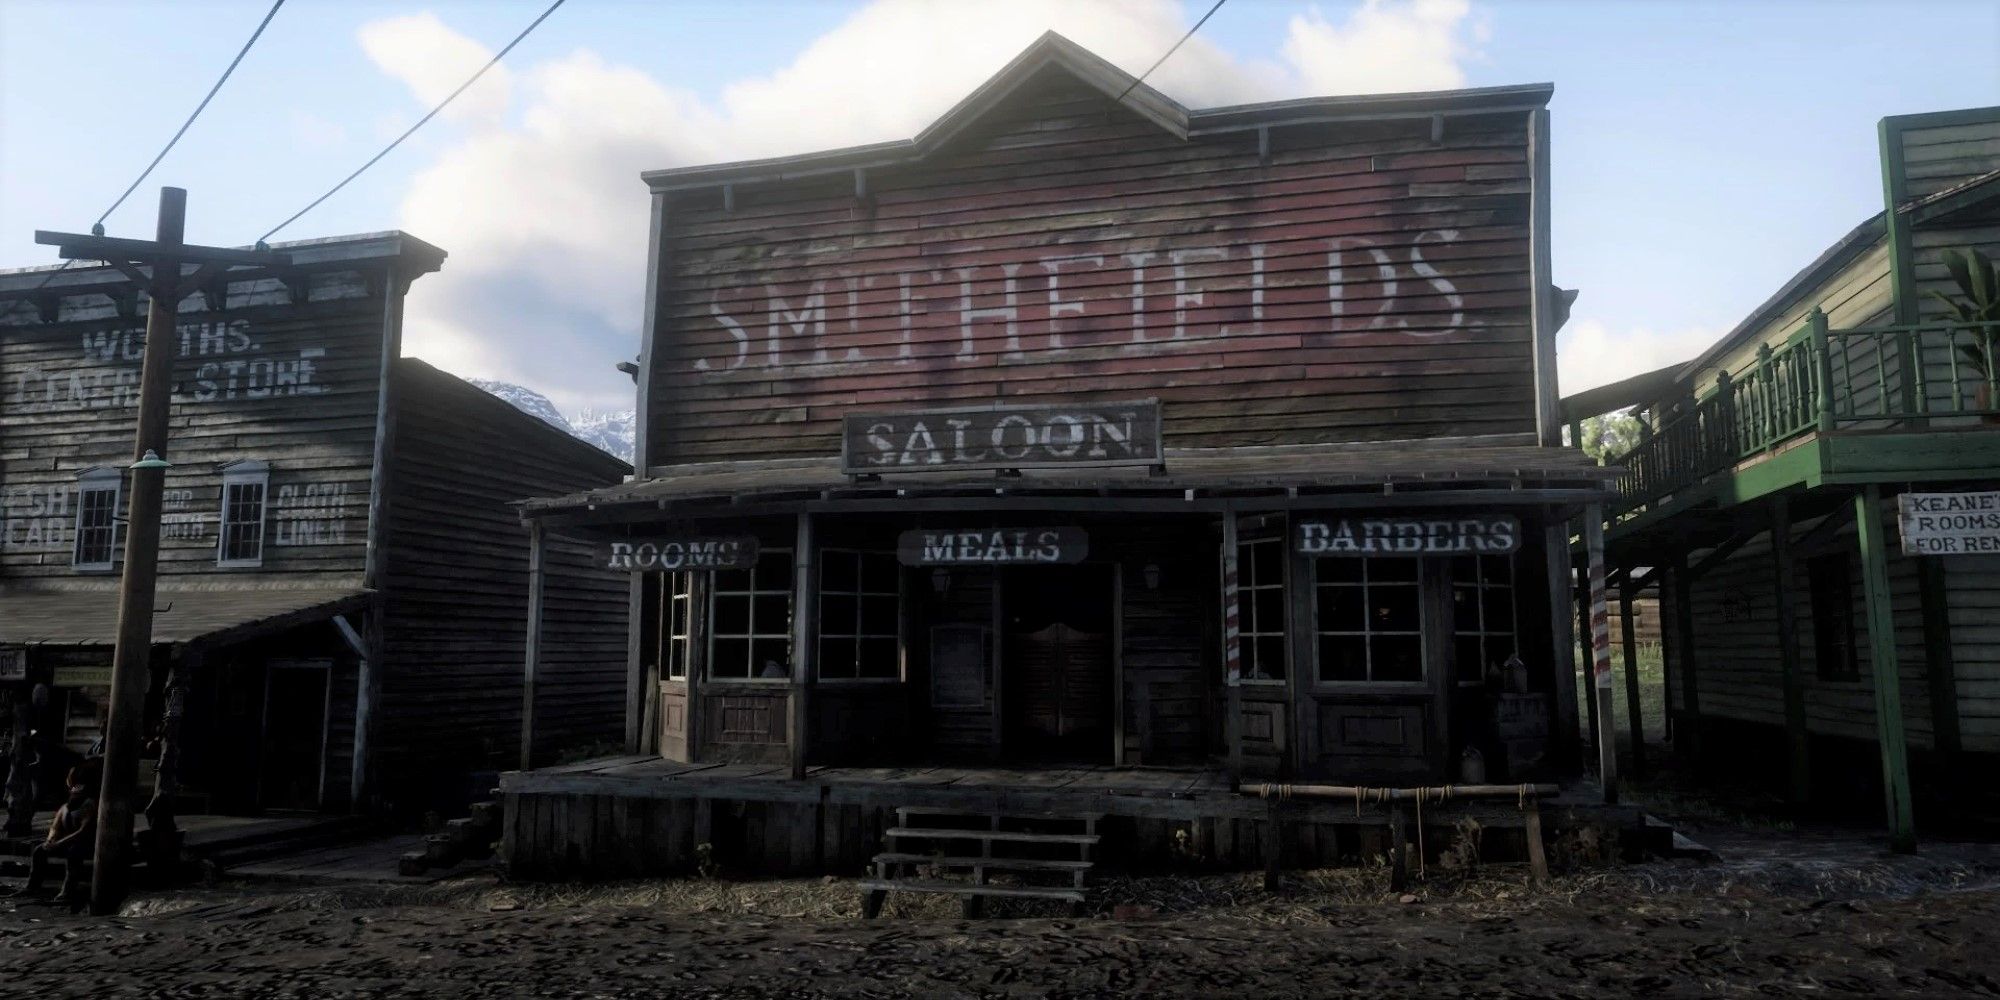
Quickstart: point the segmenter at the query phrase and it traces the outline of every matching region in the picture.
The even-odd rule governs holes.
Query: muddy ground
[[[835,880],[743,883],[699,880],[596,886],[511,886],[489,872],[426,887],[349,887],[222,881],[213,886],[139,895],[118,918],[95,920],[46,905],[0,903],[0,996],[943,997],[1243,996],[1608,997],[1645,993],[1657,996],[2000,996],[2000,848],[1932,845],[1916,858],[1887,857],[1871,844],[1792,835],[1723,845],[1724,863],[1663,862],[1577,873],[1534,887],[1518,869],[1491,867],[1471,876],[1433,871],[1406,897],[1387,893],[1378,870],[1296,873],[1273,895],[1253,875],[1129,880],[1104,884],[1097,912],[1082,918],[1013,915],[965,922],[947,900],[895,901],[881,921],[860,922],[851,885]]]

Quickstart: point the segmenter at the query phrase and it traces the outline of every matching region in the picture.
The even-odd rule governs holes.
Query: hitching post
[[[1603,507],[1600,502],[1587,505],[1584,514],[1584,527],[1590,608],[1590,633],[1592,653],[1592,697],[1598,708],[1598,752],[1603,793],[1607,804],[1617,801],[1616,781],[1617,777],[1616,730],[1613,702],[1611,656],[1604,560]]]

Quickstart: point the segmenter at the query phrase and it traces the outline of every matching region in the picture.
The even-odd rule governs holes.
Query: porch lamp
[[[172,467],[171,463],[159,457],[154,449],[147,449],[144,453],[142,458],[128,467],[132,470],[157,469],[165,470]]]
[[[949,569],[941,566],[933,570],[931,581],[936,594],[943,597],[948,591],[951,584],[951,575]]]

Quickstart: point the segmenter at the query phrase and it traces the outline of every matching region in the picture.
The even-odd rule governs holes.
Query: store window
[[[1513,595],[1513,564],[1509,556],[1460,556],[1452,562],[1452,592],[1454,611],[1454,678],[1461,684],[1479,683],[1518,652]]]
[[[708,675],[713,679],[732,680],[787,681],[791,672],[792,596],[792,553],[790,549],[764,549],[752,569],[714,571],[709,608]]]
[[[1848,558],[1844,553],[1811,557],[1807,564],[1810,587],[1810,609],[1813,625],[1817,674],[1822,680],[1841,681],[1858,680],[1860,675],[1856,637],[1853,593]]]
[[[897,680],[901,678],[900,637],[900,568],[894,553],[835,549],[820,551],[819,642],[818,675],[823,680]]]
[[[1418,574],[1419,560],[1412,558],[1360,558],[1330,557],[1315,560],[1315,631],[1318,680],[1323,683],[1392,683],[1424,681],[1423,616]]]
[[[79,477],[77,510],[73,554],[73,567],[82,570],[109,570],[114,568],[117,537],[117,522],[122,478],[117,469],[100,468],[86,471]]]
[[[692,609],[694,572],[678,571],[662,574],[667,606],[667,637],[664,666],[664,678],[671,680],[686,680],[691,663]]]
[[[268,467],[264,462],[244,461],[224,466],[218,541],[218,565],[222,567],[261,567],[268,483]]]
[[[1281,537],[1241,542],[1237,549],[1239,639],[1242,678],[1247,681],[1282,681],[1286,676],[1286,619],[1284,578],[1285,546]]]

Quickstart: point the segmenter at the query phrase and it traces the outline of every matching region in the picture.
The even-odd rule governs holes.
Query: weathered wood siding
[[[1529,271],[1529,178],[1523,113],[1457,118],[1435,143],[1428,118],[1286,129],[1264,165],[1253,132],[1187,142],[1174,138],[1057,69],[1030,82],[954,147],[917,168],[870,170],[862,199],[848,175],[735,186],[727,208],[720,190],[673,192],[668,198],[648,420],[650,465],[836,453],[841,413],[894,406],[1161,398],[1169,446],[1216,446],[1527,432],[1534,430]]]
[[[1221,713],[1210,706],[1221,690],[1219,656],[1219,583],[1217,554],[1208,524],[1153,525],[1154,531],[1116,538],[1108,547],[1122,575],[1121,663],[1124,682],[1123,743],[1126,763],[1183,763],[1203,759],[1209,750],[1212,718],[1218,727]],[[1179,533],[1188,543],[1170,551],[1161,549],[1157,539]],[[1157,566],[1158,588],[1147,586],[1147,565]]]
[[[1982,555],[1941,558],[1947,588],[1961,746],[1967,750],[2000,751],[2000,556]]]
[[[384,668],[376,766],[385,785],[407,789],[434,775],[512,765],[518,762],[528,585],[528,535],[512,502],[617,483],[629,469],[624,463],[536,419],[478,388],[412,358],[395,366],[396,414],[388,512]],[[545,757],[586,744],[614,744],[623,737],[626,686],[628,576],[592,569],[589,542],[551,535],[547,553],[542,659],[537,678],[535,749]]]
[[[1965,181],[2000,169],[2000,112],[1988,111],[1984,121],[1969,121],[1899,129],[1908,197],[1921,198],[1955,186]]]
[[[163,585],[202,574],[244,585],[358,585],[363,569],[383,329],[382,260],[310,276],[308,301],[294,304],[284,285],[272,279],[233,283],[218,310],[199,294],[182,301],[175,345],[175,365],[160,563]],[[115,578],[116,569],[89,573],[71,568],[80,472],[102,466],[122,471],[131,461],[147,303],[141,295],[124,316],[104,294],[63,296],[55,323],[43,323],[31,302],[0,303],[0,578]],[[219,569],[217,523],[221,506],[222,466],[245,459],[269,463],[268,508],[261,567]]]

